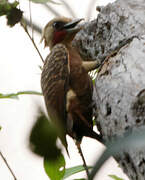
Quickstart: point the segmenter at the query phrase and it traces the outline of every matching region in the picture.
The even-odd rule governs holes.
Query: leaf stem
[[[32,31],[32,36],[33,42],[34,40],[33,31],[34,33],[33,29],[32,16],[31,1],[29,0],[29,9],[30,19],[30,23]]]
[[[33,44],[41,59],[44,64],[44,60],[37,46],[34,41],[34,40],[29,33],[26,25],[23,24],[25,23],[21,21],[21,25],[30,39],[31,40]]]
[[[0,92],[0,98],[17,98],[17,96],[22,95],[42,95],[42,93],[34,91],[20,91],[16,93],[5,94],[1,94]]]
[[[14,180],[18,180],[17,179],[14,173],[10,167],[7,161],[3,155],[1,151],[0,150],[0,155],[7,167],[12,175],[14,179]]]
[[[33,22],[33,30],[35,30],[40,36],[41,34],[41,29],[38,25]],[[23,17],[23,20],[26,24],[28,26],[31,28],[31,24],[29,20],[27,18]]]

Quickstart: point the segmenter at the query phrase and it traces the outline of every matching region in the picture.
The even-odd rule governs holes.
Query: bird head
[[[58,43],[68,43],[72,41],[75,35],[79,30],[80,32],[81,27],[77,27],[77,25],[82,19],[73,20],[68,18],[62,17],[58,17],[60,18],[55,18],[48,22],[43,31],[42,34],[41,43],[44,39],[45,47],[48,46],[49,46],[50,49],[55,45]]]

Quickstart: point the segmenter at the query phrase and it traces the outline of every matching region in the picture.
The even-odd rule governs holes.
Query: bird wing
[[[51,120],[55,126],[59,136],[63,144],[66,146],[66,119],[66,94],[68,90],[69,80],[69,56],[68,52],[66,48],[63,44],[58,44],[56,45],[55,45],[46,59],[44,65],[42,72],[41,79],[41,83],[42,91],[44,96],[45,102],[47,108],[48,114]]]

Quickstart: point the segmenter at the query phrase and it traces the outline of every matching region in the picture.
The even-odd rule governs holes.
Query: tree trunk
[[[139,129],[145,125],[145,0],[117,0],[114,4],[109,4],[105,7],[99,7],[100,12],[96,20],[86,24],[84,29],[76,36],[74,44],[79,50],[81,55],[86,59],[94,59],[100,63],[101,67],[96,79],[94,91],[94,99],[96,103],[96,107],[95,112],[97,117],[96,122],[98,128],[104,139],[109,140],[115,136],[121,136],[128,130]],[[128,151],[124,152],[117,156],[115,158],[131,180],[145,180],[145,149],[141,149],[137,151],[128,148]]]

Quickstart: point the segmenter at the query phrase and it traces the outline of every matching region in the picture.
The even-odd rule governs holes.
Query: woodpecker
[[[50,118],[55,126],[59,136],[63,144],[67,147],[66,138],[66,134],[67,134],[77,141],[81,142],[83,136],[86,136],[97,139],[98,141],[102,142],[101,136],[93,131],[92,111],[93,109],[92,104],[93,86],[92,81],[88,73],[89,71],[93,70],[97,67],[97,63],[94,61],[83,61],[76,49],[72,45],[72,41],[75,37],[76,33],[80,31],[82,27],[77,25],[82,19],[73,20],[65,17],[58,17],[60,18],[55,18],[49,22],[45,27],[42,34],[42,42],[44,39],[45,46],[48,46],[50,49],[50,53],[45,60],[44,65],[42,70],[41,81],[41,85],[48,114]]]

